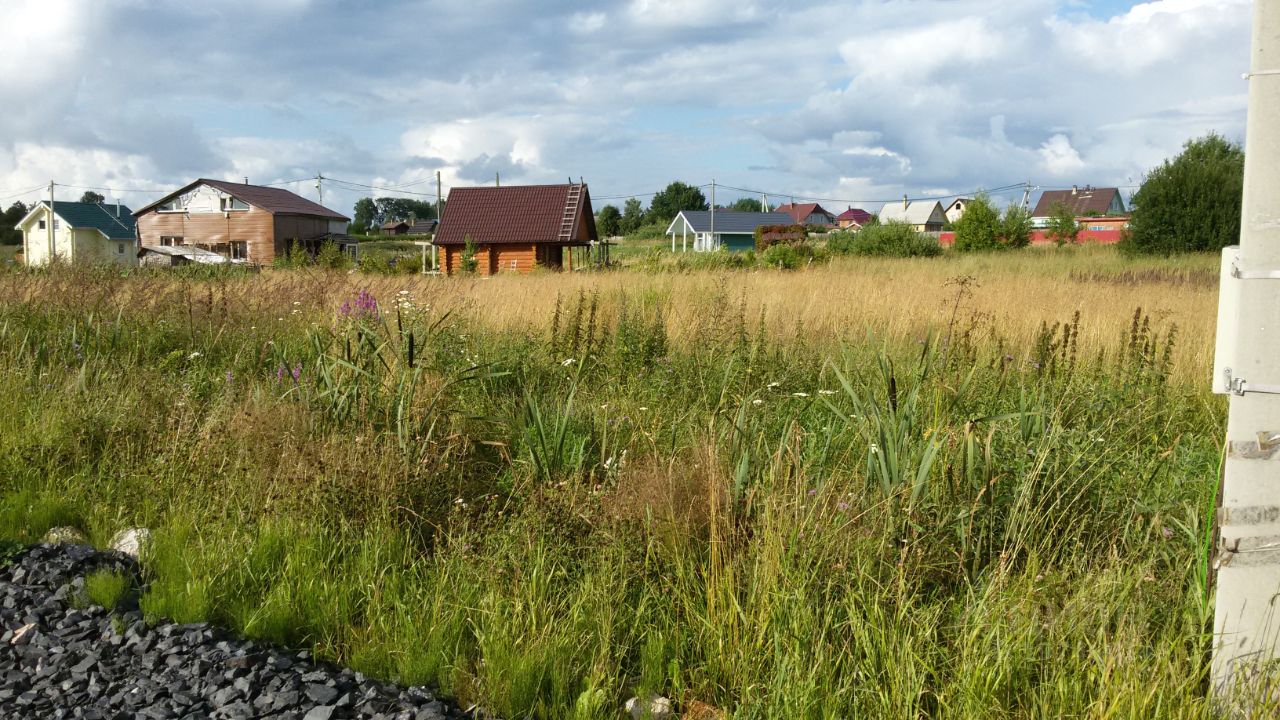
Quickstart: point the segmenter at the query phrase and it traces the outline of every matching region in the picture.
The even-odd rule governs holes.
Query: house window
[[[117,251],[119,255],[124,253],[124,243],[118,243],[118,247]]]
[[[183,245],[184,241],[183,237],[163,236],[161,238],[161,246],[168,247],[174,247]]]
[[[245,211],[249,210],[249,205],[238,198],[230,197],[222,197],[220,200],[220,209],[223,211]]]
[[[230,242],[230,258],[233,260],[243,260],[247,259],[247,241],[241,240],[237,241],[234,240]]]
[[[41,230],[45,230],[46,228],[46,221],[42,219],[38,221],[38,229]]]
[[[159,205],[157,209],[160,212],[182,212],[183,208],[180,200],[174,199]]]

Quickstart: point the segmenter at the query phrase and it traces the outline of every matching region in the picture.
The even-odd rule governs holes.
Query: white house
[[[886,203],[879,214],[880,221],[884,223],[893,221],[906,223],[912,226],[919,232],[938,232],[942,230],[946,220],[946,216],[940,203],[936,201],[917,201],[911,202],[904,198],[901,202]]]
[[[47,264],[55,256],[67,262],[111,263],[129,266],[137,265],[137,241],[135,221],[130,209],[122,205],[55,201],[52,215],[49,211],[49,201],[45,200],[36,205],[16,226],[23,234],[23,256],[25,264],[32,266]]]
[[[944,212],[947,221],[953,223],[959,220],[963,215],[967,206],[972,200],[972,198],[956,197]]]

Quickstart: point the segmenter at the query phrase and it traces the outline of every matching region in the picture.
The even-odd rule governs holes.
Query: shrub
[[[911,225],[896,220],[883,224],[869,225],[856,233],[842,232],[833,233],[827,243],[827,248],[832,254],[843,255],[885,256],[898,257],[935,256],[943,251],[937,240],[930,236],[916,231]]]
[[[84,593],[85,599],[90,604],[113,610],[119,606],[132,586],[132,581],[126,574],[105,570],[98,570],[85,577]]]
[[[1215,134],[1188,142],[1181,153],[1171,161],[1167,160],[1148,174],[1132,200],[1134,205],[1128,234],[1120,247],[1127,252],[1168,254],[1182,252],[1218,250],[1239,241],[1242,208],[1244,153],[1241,147]]]
[[[754,242],[756,252],[763,252],[772,246],[779,244],[797,245],[807,242],[808,234],[807,228],[802,225],[794,224],[788,225],[758,226],[754,232]]]
[[[786,270],[797,269],[807,261],[808,255],[795,246],[788,244],[775,244],[767,248],[760,256],[763,265]]]
[[[1009,206],[1002,217],[985,194],[980,194],[968,204],[962,217],[954,223],[955,231],[955,248],[960,251],[982,251],[1025,247],[1030,244],[1031,221],[1028,212],[1018,204]]]
[[[478,262],[476,257],[478,250],[474,241],[468,234],[464,239],[464,247],[460,256],[460,271],[467,274],[476,273],[478,266]]]
[[[1076,243],[1078,239],[1080,228],[1071,209],[1061,202],[1056,202],[1053,207],[1047,228],[1047,235],[1059,246],[1069,243]]]
[[[333,269],[344,269],[350,267],[351,263],[349,258],[339,247],[334,241],[330,240],[324,243],[317,254],[315,262],[318,266]]]

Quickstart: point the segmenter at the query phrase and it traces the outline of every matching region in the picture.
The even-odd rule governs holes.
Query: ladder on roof
[[[566,201],[558,238],[562,242],[572,241],[580,206],[583,186],[579,184],[574,184],[569,187],[566,197]]]

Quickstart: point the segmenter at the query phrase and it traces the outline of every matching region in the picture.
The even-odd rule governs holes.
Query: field
[[[84,268],[0,273],[0,536],[29,543],[56,525],[78,525],[98,544],[126,525],[154,528],[143,607],[151,616],[219,622],[255,637],[301,646],[376,676],[433,685],[506,718],[616,718],[626,697],[654,692],[670,696],[688,717],[1089,718],[1221,717],[1207,697],[1212,610],[1206,571],[1226,403],[1208,392],[1216,296],[1216,259],[1128,260],[1103,247],[905,260],[840,258],[803,271],[678,271],[669,263],[614,272],[465,279],[272,269],[254,275],[111,273]]]

